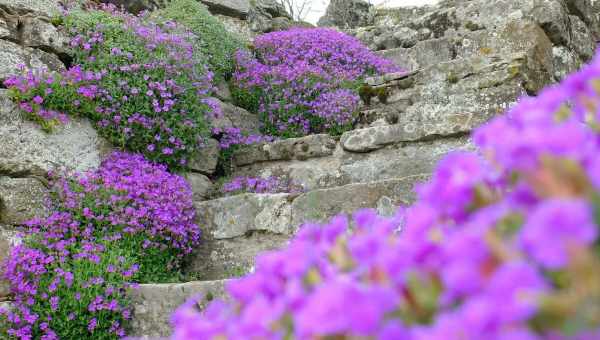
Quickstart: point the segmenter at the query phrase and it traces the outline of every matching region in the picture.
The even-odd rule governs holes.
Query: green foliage
[[[254,89],[244,89],[237,86],[231,86],[231,92],[233,100],[236,106],[242,107],[250,112],[254,113],[258,113],[261,99],[262,95],[260,90]]]
[[[150,160],[168,165],[172,169],[185,168],[189,159],[210,133],[205,117],[214,109],[205,99],[212,90],[212,74],[202,61],[202,52],[193,48],[195,39],[173,23],[158,24],[145,17],[135,17],[119,12],[74,9],[64,20],[65,26],[73,37],[71,44],[73,48],[75,66],[59,75],[52,74],[30,75],[8,79],[12,99],[19,103],[30,119],[39,123],[47,131],[66,119],[66,115],[87,117],[95,123],[101,135],[120,148],[144,154]]]
[[[242,38],[228,31],[220,21],[209,13],[206,7],[196,0],[172,0],[166,7],[155,12],[154,15],[163,19],[174,21],[190,29],[198,37],[197,47],[207,58],[212,71],[219,77],[229,79],[234,69],[234,53],[238,50],[244,48],[245,44]]]

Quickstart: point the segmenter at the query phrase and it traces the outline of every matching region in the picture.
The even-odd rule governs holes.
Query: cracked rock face
[[[48,214],[48,210],[46,206],[50,198],[46,188],[40,181],[34,178],[20,178],[0,177],[0,224],[9,225],[19,225],[35,217],[43,217]]]
[[[87,120],[74,120],[50,133],[43,132],[36,124],[25,119],[6,94],[6,90],[0,90],[0,151],[0,174],[16,177],[20,177],[33,175],[41,177],[45,177],[49,171],[68,169],[68,170],[83,171],[98,167],[103,157],[111,151],[111,145],[101,137]]]

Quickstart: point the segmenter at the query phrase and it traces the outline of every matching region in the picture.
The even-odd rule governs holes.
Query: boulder
[[[48,191],[46,187],[36,179],[32,178],[20,178],[0,177],[0,224],[9,225],[19,225],[35,217],[45,217],[48,213],[47,205],[50,199]]]
[[[43,177],[50,171],[65,170],[83,171],[99,167],[102,158],[112,150],[110,144],[97,134],[96,130],[87,120],[73,119],[67,124],[57,127],[54,132],[49,133],[42,131],[37,124],[26,120],[8,97],[5,90],[0,90],[0,152],[0,174],[15,177],[21,177],[33,175]]]
[[[324,16],[319,19],[318,26],[333,26],[343,28],[353,28],[370,25],[373,21],[372,4],[363,0],[331,0],[327,8]]]
[[[24,70],[38,69],[42,68],[54,71],[56,71],[64,69],[64,65],[56,55],[48,53],[38,49],[27,48],[6,40],[0,40],[0,84],[10,76],[18,73],[20,68],[24,66]]]
[[[133,310],[132,317],[127,334],[131,337],[145,339],[153,339],[169,337],[172,330],[170,322],[171,316],[179,307],[191,298],[198,297],[198,307],[205,307],[208,302],[214,299],[219,299],[226,298],[225,291],[225,287],[226,281],[194,281],[196,282],[157,284],[142,284],[136,289],[130,290],[131,305]]]

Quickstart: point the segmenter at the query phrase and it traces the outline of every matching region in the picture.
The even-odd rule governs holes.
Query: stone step
[[[128,336],[141,339],[154,339],[170,336],[171,332],[170,318],[174,311],[189,299],[196,297],[200,298],[199,307],[204,307],[207,303],[216,298],[224,298],[226,293],[224,293],[226,280],[221,280],[217,281],[198,281],[182,283],[154,284],[143,284],[130,292],[130,296],[133,310],[132,319],[129,327]]]
[[[324,222],[341,213],[350,214],[361,208],[376,208],[381,214],[392,215],[399,205],[406,205],[414,200],[413,185],[427,179],[427,173],[405,177],[365,183],[356,183],[332,188],[315,190],[300,194],[244,194],[196,203],[198,222],[203,230],[203,241],[191,257],[185,271],[189,276],[204,280],[211,280],[227,278],[247,272],[253,265],[256,255],[262,252],[277,249],[284,245],[304,222]]]
[[[199,308],[204,308],[212,301],[216,299],[227,300],[225,291],[227,280],[217,280],[213,281],[194,281],[182,283],[148,284],[141,284],[138,288],[128,291],[132,312],[132,318],[128,326],[127,333],[128,337],[140,340],[144,339],[153,340],[168,338],[172,332],[172,327],[170,322],[172,315],[179,307],[190,299],[197,298]],[[11,310],[13,302],[0,300],[0,309]]]
[[[387,125],[355,130],[346,133],[337,141],[328,136],[327,152],[310,154],[305,152],[292,150],[284,159],[265,160],[264,153],[277,148],[275,143],[248,146],[234,155],[233,162],[235,166],[232,176],[243,176],[264,177],[275,176],[284,180],[288,180],[308,191],[317,189],[328,188],[350,184],[377,181],[427,173],[431,172],[434,164],[449,151],[471,149],[472,145],[466,136],[472,127],[481,123],[483,119],[474,119],[468,114],[456,114],[434,124],[426,125],[407,122],[403,124]],[[300,139],[289,139],[286,143],[308,145],[323,145],[311,135]]]

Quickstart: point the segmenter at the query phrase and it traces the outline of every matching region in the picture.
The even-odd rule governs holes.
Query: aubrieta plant
[[[68,116],[84,116],[94,122],[100,133],[115,145],[127,150],[144,154],[148,159],[168,165],[172,169],[185,168],[193,152],[202,146],[210,132],[205,119],[207,115],[218,115],[205,99],[212,91],[212,73],[202,62],[198,52],[194,48],[195,36],[173,22],[154,22],[146,17],[138,17],[117,11],[114,6],[104,6],[99,9],[73,9],[64,17],[65,26],[72,35],[71,46],[74,53],[74,66],[61,74],[34,72],[12,77],[5,81],[12,97],[29,117],[48,130],[65,121]]]
[[[169,173],[164,165],[157,165],[147,161],[143,156],[117,152],[110,155],[97,170],[82,174],[54,178],[52,185],[52,214],[48,217],[35,219],[26,223],[21,236],[23,243],[13,248],[4,267],[4,277],[9,283],[15,299],[12,310],[0,312],[0,320],[6,328],[6,334],[0,334],[3,339],[116,339],[125,336],[126,324],[131,315],[126,292],[138,282],[164,282],[177,276],[181,259],[199,242],[200,229],[194,222],[195,217],[191,190],[183,178]]]
[[[362,79],[367,76],[401,70],[387,60],[373,53],[356,39],[334,29],[320,28],[294,28],[289,30],[264,34],[255,39],[252,52],[240,50],[236,55],[236,71],[233,78],[235,88],[233,94],[238,104],[252,111],[258,111],[263,121],[265,134],[284,137],[296,137],[314,133],[340,134],[351,127],[360,102],[357,90]]]
[[[284,250],[267,253],[258,258],[255,272],[228,285],[231,302],[213,302],[201,315],[193,306],[193,300],[174,315],[175,339],[402,339],[429,340],[488,339],[492,340],[583,339],[600,339],[600,86],[600,53],[592,63],[560,84],[546,89],[534,98],[524,98],[505,115],[494,119],[474,132],[473,138],[481,152],[454,152],[440,162],[430,181],[417,187],[418,201],[392,218],[383,218],[370,211],[356,212],[351,232],[344,217],[336,218],[326,225],[306,225]]]
[[[188,28],[195,34],[197,38],[194,44],[197,50],[201,52],[201,56],[207,59],[207,63],[218,78],[225,79],[230,79],[234,69],[234,56],[235,52],[245,48],[245,42],[239,37],[228,31],[220,20],[211,15],[206,6],[196,0],[170,0],[165,7],[150,14],[162,21],[173,21]]]

